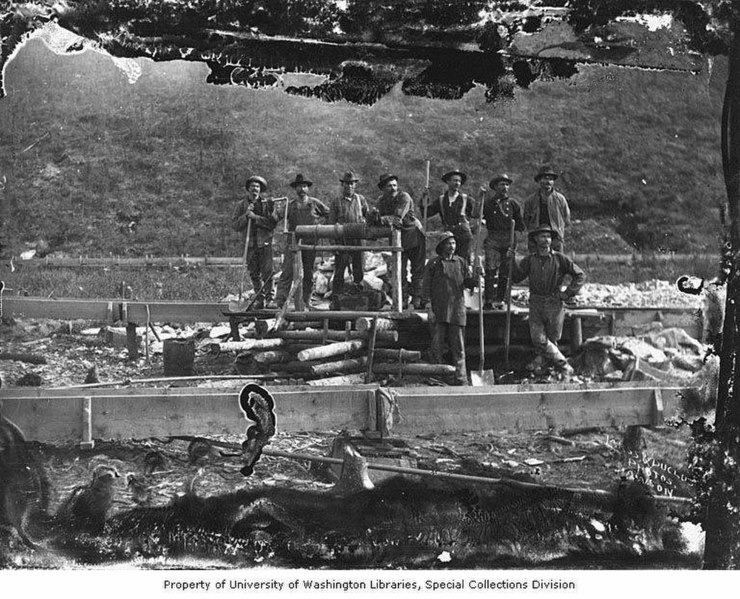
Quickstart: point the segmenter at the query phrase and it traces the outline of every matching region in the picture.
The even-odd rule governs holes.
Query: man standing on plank
[[[483,218],[486,224],[487,234],[484,242],[485,260],[485,299],[484,310],[494,309],[493,301],[500,305],[505,301],[505,295],[509,277],[509,260],[506,255],[511,243],[511,224],[514,220],[515,231],[523,232],[525,228],[520,206],[508,193],[513,180],[506,174],[499,174],[490,181],[489,185],[494,194],[490,197],[486,195],[483,208]]]
[[[536,251],[518,262],[514,262],[513,281],[518,282],[529,277],[529,325],[531,338],[536,354],[535,360],[529,366],[530,370],[540,370],[548,361],[566,376],[573,375],[573,370],[557,346],[562,334],[565,310],[564,303],[570,300],[580,291],[585,279],[585,274],[572,260],[563,254],[550,248],[554,234],[552,227],[543,226],[529,232],[529,241],[536,246]],[[570,277],[570,285],[564,286],[566,274]],[[513,257],[513,249],[509,249],[508,255]]]
[[[411,300],[415,309],[421,307],[422,287],[422,280],[426,258],[426,237],[421,223],[414,213],[414,203],[410,195],[404,191],[400,191],[398,185],[398,176],[389,173],[381,176],[377,186],[384,192],[377,200],[377,206],[380,224],[392,226],[401,230],[402,256],[401,268],[403,283],[403,303],[405,308],[408,304],[407,298],[411,295]],[[411,276],[410,284],[406,276],[407,264],[410,264]]]
[[[273,200],[263,198],[262,194],[267,190],[267,182],[263,177],[255,175],[248,178],[245,185],[248,197],[236,205],[232,219],[233,227],[236,231],[245,233],[249,230],[249,241],[247,249],[247,266],[255,293],[262,289],[260,296],[256,300],[253,305],[253,309],[261,309],[265,307],[275,307],[271,302],[273,290],[273,255],[272,246],[274,229],[279,219]]]
[[[455,370],[454,385],[467,385],[467,379],[464,337],[466,322],[466,310],[464,298],[464,287],[473,288],[478,285],[478,277],[472,277],[469,264],[466,260],[455,253],[456,241],[453,233],[446,230],[436,247],[437,257],[430,260],[424,269],[423,288],[423,296],[426,301],[431,301],[431,308],[434,318],[434,329],[431,354],[434,362],[439,364],[443,363],[442,355],[445,342],[449,343]]]
[[[296,191],[296,198],[288,203],[287,210],[287,228],[288,232],[294,232],[299,225],[312,225],[319,224],[320,220],[329,216],[329,208],[322,202],[316,198],[308,195],[308,191],[314,183],[299,173],[289,185]],[[286,300],[292,283],[295,253],[286,247],[281,275],[277,285],[276,302],[278,309],[282,307]],[[313,289],[313,276],[316,251],[310,250],[302,250],[303,277],[302,282],[302,295],[304,306],[309,307]]]
[[[342,192],[340,197],[333,199],[329,210],[328,224],[356,224],[365,223],[368,215],[368,205],[365,197],[355,192],[359,179],[353,171],[347,171],[340,180]],[[363,252],[352,252],[340,251],[335,254],[335,265],[332,283],[332,297],[335,302],[344,289],[345,277],[345,271],[351,267],[353,281],[356,287],[360,288],[364,277]],[[353,245],[362,246],[364,241],[360,239],[341,239],[337,243],[343,245]]]
[[[542,226],[550,226],[553,232],[552,241],[553,250],[564,253],[564,238],[565,230],[571,223],[571,216],[568,202],[563,194],[555,190],[554,186],[558,175],[551,166],[542,166],[534,178],[539,185],[538,191],[526,201],[524,208],[524,221],[528,231],[532,231]],[[530,239],[529,249],[530,253],[536,252],[536,247]]]
[[[456,169],[445,173],[441,180],[447,184],[448,189],[433,202],[429,203],[429,198],[426,190],[423,195],[423,201],[428,204],[427,209],[427,218],[439,213],[444,230],[450,231],[455,235],[456,247],[456,254],[462,257],[470,263],[470,248],[473,237],[473,233],[469,219],[474,217],[474,203],[469,196],[461,191],[461,187],[467,181],[467,175],[461,171]]]

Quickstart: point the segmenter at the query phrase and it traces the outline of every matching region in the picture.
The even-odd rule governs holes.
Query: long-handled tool
[[[425,191],[424,214],[424,221],[423,225],[425,234],[427,231],[427,224],[428,216],[427,218],[428,210],[429,195],[430,175],[430,162],[428,159],[426,162],[426,176]]]
[[[247,268],[248,252],[250,240],[252,219],[249,219],[248,221],[243,254],[242,269],[239,292],[239,303],[238,301],[239,308],[241,311],[243,299],[244,287],[246,276]]]
[[[479,272],[478,291],[479,315],[479,349],[480,355],[479,368],[478,372],[471,372],[471,380],[472,386],[487,386],[495,384],[495,377],[493,371],[484,369],[485,359],[485,347],[484,324],[483,301],[484,269],[484,259],[480,252],[480,236],[482,227],[483,215],[483,211],[485,196],[481,197],[479,215],[479,229],[476,236],[475,247],[476,265]]]
[[[507,280],[505,297],[507,306],[506,320],[504,338],[504,361],[505,369],[508,371],[510,367],[509,362],[510,333],[511,325],[511,306],[512,280],[514,263],[515,241],[515,221],[512,217],[510,225],[510,242],[509,247],[511,251],[511,256],[509,259]]]

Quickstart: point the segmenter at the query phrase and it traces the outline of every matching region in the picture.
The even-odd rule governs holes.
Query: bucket
[[[194,358],[195,348],[193,338],[187,339],[166,339],[163,343],[163,354],[164,376],[189,376],[193,375]]]

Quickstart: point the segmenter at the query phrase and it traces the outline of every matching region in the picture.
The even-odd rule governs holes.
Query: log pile
[[[236,352],[235,369],[240,374],[249,375],[270,373],[280,378],[300,379],[315,385],[347,384],[352,385],[372,382],[373,375],[401,377],[411,375],[442,377],[454,374],[454,368],[446,364],[433,364],[422,362],[422,352],[405,350],[399,346],[398,323],[392,318],[379,318],[373,331],[373,318],[345,319],[343,329],[329,328],[328,323],[316,328],[306,327],[304,323],[292,322],[286,330],[272,330],[269,321],[257,321],[242,335],[243,339],[237,342],[215,342],[211,344],[211,352]],[[342,323],[332,319],[331,324],[336,327]]]

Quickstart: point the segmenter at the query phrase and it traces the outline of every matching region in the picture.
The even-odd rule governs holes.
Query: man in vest
[[[549,361],[558,370],[567,376],[572,374],[573,370],[557,346],[562,334],[565,313],[564,304],[579,292],[585,280],[585,273],[564,254],[550,249],[554,233],[550,226],[543,226],[529,232],[529,238],[536,250],[514,266],[513,280],[517,282],[529,278],[529,323],[530,333],[536,356],[529,368],[537,371]],[[571,277],[570,283],[566,288],[563,281],[567,274]],[[509,255],[513,255],[513,250],[509,249]]]
[[[534,178],[539,185],[538,191],[526,201],[524,208],[524,221],[528,231],[532,231],[542,226],[550,226],[553,232],[552,241],[552,250],[564,252],[564,238],[565,230],[571,223],[571,217],[568,202],[564,195],[555,190],[554,186],[558,175],[551,166],[542,166]],[[530,238],[529,249],[530,253],[536,252],[536,247]]]
[[[509,196],[509,190],[513,180],[506,174],[499,174],[490,180],[489,187],[494,192],[492,196],[485,195],[483,210],[483,218],[486,224],[487,234],[484,242],[485,258],[485,297],[484,310],[494,309],[493,301],[500,305],[505,299],[505,294],[509,279],[509,259],[505,258],[511,245],[511,225],[513,220],[515,231],[523,232],[525,228],[520,207],[516,200]]]
[[[456,239],[452,232],[446,231],[436,246],[437,256],[429,261],[424,270],[423,295],[426,301],[431,301],[431,308],[434,318],[434,329],[431,352],[434,362],[439,364],[443,363],[442,355],[445,342],[449,344],[455,369],[454,384],[459,385],[467,384],[464,336],[466,321],[466,313],[464,297],[464,287],[473,288],[478,284],[478,279],[471,276],[469,263],[463,258],[456,254]]]
[[[332,200],[329,213],[328,224],[358,224],[365,223],[368,215],[368,205],[365,197],[355,192],[359,179],[353,171],[347,171],[340,180],[341,188],[341,196]],[[344,252],[335,253],[335,266],[332,284],[332,296],[335,301],[343,291],[345,280],[345,271],[351,267],[353,281],[356,287],[360,287],[364,277],[363,252]],[[341,239],[337,244],[362,246],[364,241],[360,239]]]
[[[296,191],[296,198],[288,203],[287,210],[287,230],[293,233],[298,225],[313,225],[318,224],[322,218],[328,217],[329,209],[325,204],[316,198],[308,195],[308,191],[314,183],[299,173],[289,185]],[[295,253],[286,248],[284,256],[283,269],[277,286],[276,301],[277,306],[281,308],[287,298],[292,283]],[[311,250],[302,250],[303,277],[302,282],[302,295],[304,306],[309,308],[313,287],[313,275],[316,252]]]
[[[445,173],[441,180],[447,184],[448,189],[433,202],[429,203],[428,193],[424,191],[423,200],[427,207],[427,218],[439,214],[444,230],[452,232],[455,236],[456,246],[456,254],[462,257],[470,263],[470,248],[473,236],[469,219],[474,217],[474,202],[464,193],[460,191],[467,179],[467,175],[461,171],[456,169]]]
[[[249,227],[249,239],[247,265],[255,293],[262,292],[253,305],[254,309],[261,309],[266,306],[275,307],[271,305],[273,270],[273,253],[272,249],[273,233],[279,218],[275,210],[274,202],[270,199],[265,199],[261,196],[267,189],[267,182],[263,177],[254,175],[248,178],[245,185],[247,193],[247,198],[242,200],[236,205],[232,219],[233,228],[239,232],[246,232]]]
[[[418,309],[422,303],[422,280],[426,258],[426,239],[422,224],[414,214],[414,202],[409,194],[399,190],[397,175],[387,173],[381,176],[377,186],[384,192],[377,200],[377,207],[380,224],[392,226],[401,230],[402,256],[403,289],[404,305],[407,305],[407,299],[410,293],[413,306]],[[410,265],[411,275],[410,284],[406,277],[407,265]]]

